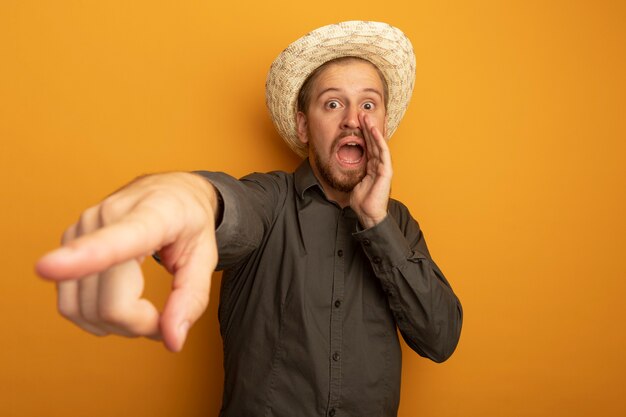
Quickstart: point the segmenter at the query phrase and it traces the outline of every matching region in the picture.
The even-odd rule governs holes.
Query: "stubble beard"
[[[364,169],[360,168],[355,169],[342,172],[334,172],[332,168],[329,160],[324,160],[315,146],[311,143],[310,143],[315,161],[314,162],[323,181],[329,185],[335,190],[346,193],[350,193],[358,183],[360,183],[365,176],[366,173]],[[334,145],[330,148],[334,150]]]

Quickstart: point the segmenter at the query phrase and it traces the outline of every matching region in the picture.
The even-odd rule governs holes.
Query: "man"
[[[399,404],[401,354],[396,327],[413,350],[437,362],[447,359],[456,347],[461,329],[462,312],[460,303],[428,252],[421,231],[405,206],[389,197],[393,169],[386,139],[394,132],[408,104],[414,81],[414,58],[410,42],[398,29],[376,22],[345,22],[320,28],[290,45],[273,63],[267,81],[267,104],[279,132],[298,154],[308,157],[294,173],[253,174],[238,180],[217,172],[162,174],[140,178],[82,214],[80,221],[66,230],[62,248],[45,256],[36,267],[42,276],[58,280],[59,312],[82,328],[99,336],[110,333],[161,339],[173,352],[181,349],[188,330],[206,308],[213,269],[224,269],[219,311],[220,327],[224,345],[225,383],[221,416],[395,416]],[[161,315],[141,294],[143,280],[139,266],[142,259],[156,251],[163,265],[174,274],[174,288]]]

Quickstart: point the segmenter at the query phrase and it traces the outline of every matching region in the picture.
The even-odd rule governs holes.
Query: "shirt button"
[[[339,308],[341,304],[341,300],[336,300],[334,304],[336,308]]]
[[[332,359],[335,361],[339,361],[340,357],[340,354],[337,352],[336,352],[332,355]]]
[[[336,412],[334,408],[332,409],[330,409],[328,413],[329,417],[331,417],[335,416]]]
[[[372,262],[375,264],[379,264],[383,261],[382,260],[380,257],[376,256],[374,258],[373,256]]]
[[[369,239],[363,239],[362,244],[365,246],[370,246],[371,243]]]
[[[337,255],[340,257],[344,256],[343,255],[343,250],[339,249],[341,250],[338,250]]]

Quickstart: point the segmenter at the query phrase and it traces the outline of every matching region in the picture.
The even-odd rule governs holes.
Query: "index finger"
[[[368,151],[370,154],[376,158],[381,158],[381,153],[388,151],[387,143],[381,132],[377,127],[372,124],[369,116],[365,114],[362,114],[361,117],[362,118],[361,122],[365,128],[364,131],[364,137],[367,143]]]
[[[73,240],[62,247],[46,254],[38,261],[35,268],[38,274],[47,279],[58,280],[77,279],[85,276],[103,271],[117,264],[133,259],[148,255],[170,242],[162,218],[152,210],[137,208],[136,210],[119,221]]]

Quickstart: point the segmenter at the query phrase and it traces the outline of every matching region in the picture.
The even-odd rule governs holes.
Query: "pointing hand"
[[[81,328],[96,335],[117,334],[129,337],[145,336],[163,341],[166,347],[172,351],[181,350],[189,328],[201,315],[207,307],[212,273],[217,263],[217,248],[215,238],[215,222],[217,206],[217,193],[208,181],[194,174],[182,173],[168,173],[139,178],[105,199],[99,204],[84,211],[77,223],[70,226],[63,235],[62,247],[47,254],[38,261],[35,269],[44,278],[55,281],[58,289],[58,307],[61,314]],[[144,283],[140,265],[144,258],[155,252],[159,252],[163,266],[173,274],[173,286],[162,313],[158,312],[154,305],[142,297]]]

